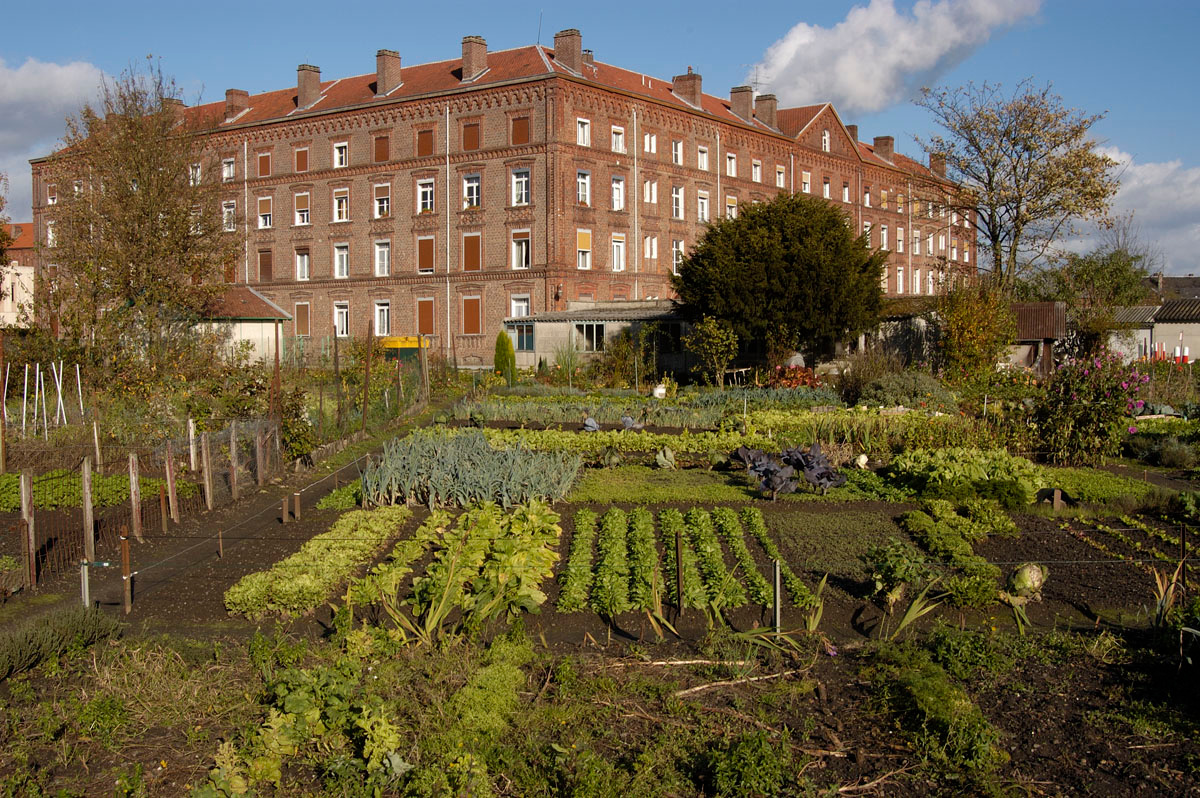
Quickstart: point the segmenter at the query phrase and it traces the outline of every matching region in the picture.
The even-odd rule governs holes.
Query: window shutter
[[[260,197],[258,200],[258,213],[261,215],[271,213],[271,197]]]
[[[529,117],[519,117],[512,120],[512,145],[521,145],[528,144],[530,139],[530,134]]]
[[[382,184],[374,186],[374,195],[375,199],[390,198],[390,184]]]
[[[468,151],[479,149],[480,143],[480,129],[478,123],[471,123],[463,125],[463,149]]]
[[[298,211],[309,211],[309,196],[306,192],[305,194],[297,194],[295,197],[295,209]]]
[[[308,172],[308,149],[300,149],[295,151],[295,172]]]
[[[463,260],[463,267],[464,271],[478,271],[481,267],[481,235],[468,235],[463,238],[464,247]]]
[[[579,230],[577,233],[577,250],[591,250],[591,230]]]
[[[434,334],[434,299],[419,299],[417,302],[417,333],[423,335],[430,335]]]
[[[432,155],[434,151],[433,140],[433,130],[422,130],[417,132],[417,156],[427,156]]]
[[[273,255],[271,250],[264,250],[258,252],[259,278],[259,282],[270,282],[273,278]]]
[[[378,163],[385,162],[390,160],[389,148],[389,137],[385,136],[379,136],[374,139],[374,160]]]
[[[463,300],[463,335],[478,335],[482,333],[481,322],[481,299],[478,297],[465,297]]]
[[[423,238],[418,240],[418,268],[422,270],[432,270],[434,267],[434,238]]]
[[[309,304],[305,303],[298,303],[295,305],[294,320],[294,334],[297,336],[306,336],[310,335],[309,317]]]
[[[266,177],[271,175],[271,157],[270,153],[259,153],[258,158],[258,177]]]

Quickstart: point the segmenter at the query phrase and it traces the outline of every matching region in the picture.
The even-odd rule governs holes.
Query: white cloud
[[[65,129],[65,118],[77,110],[84,101],[95,96],[103,75],[100,69],[90,63],[76,62],[57,64],[28,59],[20,67],[12,68],[0,58],[0,172],[6,172],[10,181],[5,212],[14,222],[31,220],[31,175],[28,159],[49,154],[60,140]]]
[[[853,7],[844,20],[830,29],[799,23],[768,49],[757,69],[767,78],[765,90],[776,93],[782,107],[830,101],[844,114],[878,111],[913,98],[922,86],[932,84],[989,39],[994,30],[1007,27],[1039,11],[1040,0],[919,0],[908,13],[897,12],[893,0],[871,0],[870,5]]]

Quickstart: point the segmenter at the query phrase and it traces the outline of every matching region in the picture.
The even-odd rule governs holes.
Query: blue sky
[[[6,9],[0,52],[0,169],[10,177],[8,216],[17,221],[30,218],[28,158],[47,153],[62,134],[63,118],[93,93],[102,73],[112,75],[149,54],[161,57],[164,70],[178,80],[187,102],[218,100],[230,86],[257,92],[293,85],[297,63],[316,63],[326,78],[371,72],[377,48],[397,49],[407,64],[457,57],[462,35],[484,35],[491,50],[537,42],[551,44],[555,31],[575,26],[596,58],[666,79],[693,66],[710,94],[725,95],[732,86],[758,81],[759,90],[779,93],[782,105],[830,100],[867,142],[875,135],[894,135],[899,151],[918,154],[913,138],[933,130],[927,114],[910,103],[919,86],[988,81],[1011,85],[1025,77],[1052,84],[1068,105],[1107,116],[1093,129],[1100,144],[1122,163],[1123,184],[1115,209],[1133,213],[1144,237],[1160,250],[1169,273],[1200,273],[1200,148],[1192,142],[1200,128],[1200,112],[1190,80],[1200,63],[1194,39],[1200,20],[1200,3],[1108,0],[899,0],[805,2],[765,0],[741,4],[673,1],[634,4],[424,3],[205,3],[203,14],[159,2],[22,4]]]

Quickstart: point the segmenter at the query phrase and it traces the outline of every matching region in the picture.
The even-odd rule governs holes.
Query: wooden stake
[[[82,605],[86,608],[91,606],[90,595],[89,576],[88,571],[90,564],[89,560],[84,559],[80,561],[81,596]]]
[[[95,465],[97,473],[103,475],[103,462],[101,452],[100,440],[98,430],[98,421],[93,421],[93,429],[94,445],[96,461]]]
[[[190,472],[197,472],[197,454],[196,431],[195,420],[189,417],[187,425],[187,431],[189,443],[190,461]]]
[[[266,457],[264,435],[261,426],[256,430],[255,437],[256,476],[257,486],[262,487],[265,483],[265,479]]]
[[[340,376],[340,367],[338,338],[336,330],[333,341],[333,361],[336,393],[337,409],[336,423],[339,436],[341,436],[343,415],[342,386]]]
[[[301,518],[301,494],[298,492],[293,493],[294,517],[298,522]]]
[[[168,531],[168,505],[165,485],[160,484],[159,489],[159,498],[161,525],[161,529],[164,533]]]
[[[35,513],[33,505],[32,485],[33,479],[32,472],[27,469],[21,472],[20,486],[22,541],[22,549],[24,550],[27,567],[27,583],[30,588],[35,588],[37,583],[36,550],[36,534]]]
[[[365,342],[365,355],[366,359],[364,381],[361,430],[365,434],[367,428],[368,412],[369,388],[371,372],[371,366],[373,358],[373,319],[369,319],[368,324],[367,336]]]
[[[230,420],[230,446],[229,450],[230,464],[230,487],[232,500],[236,501],[239,499],[238,478],[238,459],[237,436],[237,422],[234,420]]]
[[[138,461],[136,452],[130,452],[129,459],[129,476],[130,496],[132,513],[131,518],[134,536],[140,544],[145,542],[142,533],[141,494],[138,473]]]
[[[223,559],[223,532],[219,527],[217,536],[218,542],[218,557]]]
[[[92,482],[92,470],[90,457],[85,457],[82,462],[81,477],[81,482],[84,552],[86,560],[90,563],[95,560],[95,533],[93,509]]]
[[[780,634],[781,628],[781,569],[779,560],[773,560],[774,590],[774,627],[776,634]]]
[[[286,525],[289,523],[289,513],[288,500],[286,496],[282,500],[282,504],[281,513],[282,523]]]
[[[166,480],[171,519],[176,523],[180,523],[180,515],[176,485],[175,466],[172,443],[169,440],[166,444]]]
[[[202,479],[207,510],[211,511],[214,506],[213,487],[209,435],[207,431],[201,433],[200,439],[201,445],[201,457]]]
[[[130,547],[127,528],[123,526],[120,539],[121,547],[123,589],[123,608],[125,614],[130,614],[132,601],[132,579]]]
[[[682,616],[684,610],[685,600],[683,585],[683,562],[682,547],[683,543],[681,530],[676,528],[675,544],[676,558],[676,580],[678,617]]]

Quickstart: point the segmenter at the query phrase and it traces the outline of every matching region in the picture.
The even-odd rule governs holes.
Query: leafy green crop
[[[726,569],[720,544],[713,529],[712,517],[709,513],[698,508],[692,508],[684,515],[687,535],[697,554],[698,565],[709,601],[718,607],[742,607],[746,602],[745,592],[735,577]]]
[[[595,573],[590,601],[591,609],[601,616],[610,619],[632,607],[629,601],[629,571],[627,557],[627,540],[628,520],[626,514],[618,508],[612,508],[605,513],[601,520],[597,547],[600,558]]]
[[[1035,498],[1037,491],[1047,485],[1043,470],[1025,458],[1013,456],[1002,450],[984,450],[961,448],[907,451],[897,456],[890,465],[889,474],[893,481],[923,497],[959,500],[981,497],[994,499],[1009,508],[1030,504]]]
[[[696,561],[696,555],[689,544],[683,515],[676,509],[670,508],[659,513],[659,535],[663,546],[668,575],[665,580],[669,599],[676,607],[689,608],[703,608],[708,606],[708,597]],[[681,603],[678,588],[677,563],[682,563],[682,580],[683,594]],[[682,545],[677,555],[676,549],[677,537]]]
[[[929,500],[924,505],[924,509],[909,512],[900,517],[899,524],[929,553],[958,570],[946,583],[950,602],[953,606],[983,608],[997,600],[1001,570],[973,552],[972,544],[985,538],[990,533],[990,527],[959,514],[951,503],[940,500]]]
[[[566,568],[563,573],[561,590],[557,607],[559,612],[567,613],[580,611],[585,607],[592,582],[592,563],[595,535],[596,513],[585,508],[578,511],[574,518],[574,532]]]
[[[770,606],[772,599],[771,589],[766,579],[758,569],[745,542],[743,527],[735,511],[727,507],[717,507],[712,512],[712,518],[717,532],[729,548],[742,572],[749,600],[761,606]]]
[[[810,609],[817,605],[816,599],[810,590],[795,574],[783,558],[777,546],[768,533],[761,511],[752,507],[747,507],[740,513],[740,518],[747,531],[752,535],[770,558],[779,562],[782,581],[794,605],[802,609]]]
[[[655,541],[653,514],[642,506],[632,510],[629,515],[628,545],[630,568],[630,586],[629,593],[632,609],[649,610],[661,614],[662,578],[658,551]]]
[[[33,503],[37,509],[52,509],[82,506],[81,474],[77,471],[65,469],[56,469],[34,477],[33,484]],[[130,502],[130,483],[128,474],[104,475],[92,473],[92,498],[94,507],[108,507]],[[13,473],[0,474],[0,512],[20,512],[20,475]],[[139,485],[144,499],[158,494],[160,487],[166,485],[165,480],[139,476]],[[197,494],[198,488],[197,484],[176,479],[177,496],[187,498]]]

